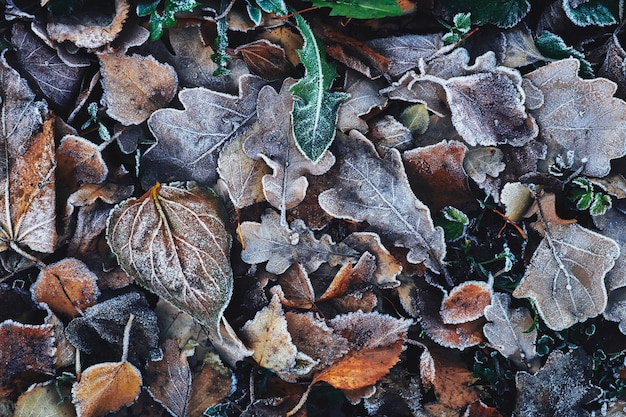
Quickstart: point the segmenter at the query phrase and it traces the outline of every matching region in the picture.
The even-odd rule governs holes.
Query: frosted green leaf
[[[396,0],[312,0],[313,5],[319,7],[331,7],[330,16],[343,16],[358,19],[372,19],[393,16],[398,16],[402,14],[402,10]]]
[[[583,27],[594,25],[597,26],[608,26],[618,23],[617,17],[618,11],[617,2],[610,0],[590,0],[581,2],[575,7],[572,5],[570,0],[563,0],[563,8],[567,16],[575,25]]]

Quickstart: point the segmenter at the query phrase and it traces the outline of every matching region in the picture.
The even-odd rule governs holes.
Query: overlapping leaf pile
[[[31,11],[9,1],[5,7],[12,49],[3,51],[0,64],[2,150],[0,203],[0,414],[18,417],[39,415],[86,416],[326,415],[353,407],[352,414],[434,416],[587,416],[592,408],[624,406],[614,398],[626,394],[626,317],[625,230],[626,78],[617,69],[625,60],[616,31],[603,65],[593,65],[557,35],[557,7],[576,25],[587,26],[577,5],[559,1],[542,11],[541,36],[521,21],[531,7],[527,1],[504,1],[514,13],[503,17],[472,2],[443,1],[433,10],[392,2],[312,2],[331,14],[369,20],[343,22],[322,9],[309,16],[286,17],[289,1],[260,1],[194,10],[195,1],[175,9],[172,1],[132,4],[117,0],[107,9],[80,6],[68,16],[59,16],[52,5]],[[408,23],[417,16],[438,16],[456,24],[470,17],[449,18],[459,10],[476,14],[473,24],[493,23],[506,31],[485,27],[460,43],[445,46],[444,29],[389,36],[389,24]],[[601,19],[603,2],[590,1],[587,13]],[[233,50],[223,48],[226,34],[240,41]],[[598,67],[608,78],[580,78]],[[191,12],[175,28],[174,10]],[[587,25],[605,26],[616,23],[597,19]],[[469,28],[448,27],[452,34],[467,33]]]

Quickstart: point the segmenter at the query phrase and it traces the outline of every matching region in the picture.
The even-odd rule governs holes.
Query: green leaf
[[[410,106],[403,110],[399,117],[401,123],[413,133],[424,134],[428,128],[430,120],[428,110],[424,104],[416,104],[411,106]]]
[[[582,3],[575,7],[570,4],[570,0],[563,0],[563,8],[567,16],[575,25],[583,27],[594,25],[599,26],[607,26],[619,23],[616,16],[619,14],[617,2],[613,0],[590,0]]]
[[[249,17],[255,25],[259,25],[261,22],[262,16],[262,12],[260,8],[252,6],[248,4],[246,8]]]
[[[493,24],[501,28],[510,28],[518,24],[522,19],[530,10],[531,4],[526,0],[444,0],[442,3],[445,9],[451,13],[471,13],[472,22],[479,25],[489,24]]]
[[[567,45],[561,37],[548,31],[544,31],[535,39],[535,43],[539,51],[547,58],[555,60],[559,60],[571,57],[578,59],[580,63],[579,75],[583,78],[594,78],[593,70],[590,63],[585,58],[584,54],[574,48]]]
[[[331,8],[330,16],[344,16],[349,18],[362,19],[370,19],[387,17],[392,16],[398,16],[402,14],[402,10],[396,0],[312,0],[313,5],[319,7],[327,7]]]
[[[298,51],[301,61],[305,68],[305,76],[290,88],[295,98],[291,115],[294,134],[298,147],[306,157],[316,163],[333,141],[336,132],[335,127],[338,109],[341,101],[348,97],[346,93],[328,92],[336,76],[336,71],[325,59],[325,51],[323,45],[317,42],[312,30],[306,21],[299,15],[295,15],[297,27],[304,39],[303,49]]]
[[[471,13],[458,13],[454,16],[453,21],[453,23],[456,29],[463,33],[467,33],[469,31],[471,24]]]
[[[594,216],[602,215],[606,213],[612,206],[612,201],[610,195],[605,195],[601,193],[596,193],[589,209],[590,214]]]
[[[193,0],[165,0],[162,15],[156,9],[160,1],[151,1],[143,2],[137,6],[137,12],[138,16],[143,16],[150,15],[149,26],[150,36],[150,40],[154,41],[159,39],[162,36],[164,27],[165,28],[173,27],[176,22],[175,13],[190,11],[201,4]]]
[[[212,76],[224,75],[229,73],[227,65],[231,57],[226,53],[226,49],[228,46],[228,24],[227,17],[225,16],[222,18],[217,20],[217,35],[215,43],[217,48],[214,54],[211,55],[211,59],[219,66],[213,73]],[[228,1],[222,0],[221,3],[221,14],[228,6]]]
[[[286,15],[288,12],[287,7],[284,0],[256,0],[256,4],[264,11],[268,13],[274,13],[277,15]]]
[[[455,207],[447,206],[441,210],[438,216],[435,217],[434,222],[435,226],[439,226],[444,230],[445,240],[449,242],[455,241],[465,235],[467,226],[469,223],[469,219],[465,213]]]
[[[147,16],[155,12],[156,12],[157,7],[161,0],[146,0],[139,2],[139,3],[136,8],[136,12],[139,17],[142,17]]]

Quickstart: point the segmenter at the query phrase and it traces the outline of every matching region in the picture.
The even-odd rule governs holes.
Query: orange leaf
[[[399,361],[399,356],[402,351],[403,339],[399,339],[394,344],[387,346],[381,346],[374,348],[368,348],[351,352],[341,358],[334,364],[317,374],[312,381],[313,384],[317,382],[324,381],[336,388],[344,390],[354,390],[373,385],[381,378],[388,373],[391,368]]]
[[[139,395],[141,389],[142,379],[139,370],[127,361],[96,364],[86,369],[82,374],[80,381],[75,383],[72,389],[72,402],[76,405],[77,417],[98,417],[118,410],[133,403]]]

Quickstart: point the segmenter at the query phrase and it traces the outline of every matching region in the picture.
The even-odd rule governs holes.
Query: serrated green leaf
[[[580,196],[577,200],[576,208],[579,210],[584,210],[588,209],[591,205],[593,198],[593,193],[585,193],[581,195]]]
[[[139,17],[142,17],[147,16],[155,12],[157,8],[157,7],[161,0],[146,0],[139,2],[139,3],[136,8],[136,12]]]
[[[193,0],[165,0],[162,13],[161,14],[155,9],[158,5],[159,1],[149,2],[144,3],[137,6],[137,14],[140,16],[144,16],[150,14],[149,26],[150,36],[150,40],[154,41],[159,39],[162,36],[164,27],[165,28],[173,27],[176,23],[175,14],[181,12],[187,12],[192,10],[201,4]]]
[[[287,7],[284,0],[256,0],[256,4],[264,11],[268,13],[274,13],[277,15],[286,15],[288,12]]]
[[[225,16],[217,20],[217,36],[215,42],[217,48],[214,54],[211,55],[211,59],[219,66],[213,73],[212,76],[224,75],[229,73],[227,65],[231,57],[226,53],[226,49],[228,46],[228,22],[226,16]],[[228,7],[228,1],[222,0],[221,3],[220,14]]]
[[[585,58],[584,54],[574,48],[567,45],[561,37],[548,31],[543,31],[535,40],[535,44],[542,55],[550,59],[559,60],[571,57],[578,59],[580,63],[579,75],[583,78],[594,78],[593,70],[590,63]]]
[[[327,7],[331,8],[330,16],[341,16],[358,19],[368,19],[381,18],[393,16],[398,16],[402,14],[402,10],[396,0],[312,0],[313,5],[319,7]]]
[[[471,18],[474,23],[480,25],[489,24],[493,24],[501,28],[510,28],[518,24],[526,15],[530,10],[531,4],[526,0],[446,0],[441,2],[445,9],[451,13],[457,13],[462,12],[467,13],[471,13]]]
[[[455,28],[464,33],[468,32],[470,28],[471,24],[471,13],[459,13],[454,16],[453,21]]]
[[[612,200],[609,195],[605,195],[601,193],[596,193],[589,209],[590,214],[594,216],[602,215],[606,213],[612,206]]]
[[[328,92],[336,76],[336,70],[325,59],[325,51],[323,45],[317,42],[312,30],[306,21],[299,15],[295,15],[297,26],[304,39],[303,49],[298,51],[301,61],[305,68],[305,76],[291,87],[290,91],[294,94],[295,98],[291,114],[294,134],[298,147],[306,157],[315,162],[321,157],[332,142],[335,136],[335,127],[338,109],[341,101],[348,97],[346,93]]]
[[[599,26],[608,26],[618,23],[616,16],[619,14],[617,2],[613,0],[591,0],[583,2],[576,7],[572,7],[569,0],[563,0],[563,8],[567,16],[575,25],[583,27],[594,25]]]
[[[469,223],[469,219],[465,213],[455,207],[447,206],[441,210],[438,216],[434,217],[434,223],[435,225],[443,228],[446,241],[451,242],[455,241],[462,237],[466,232],[466,228]]]

